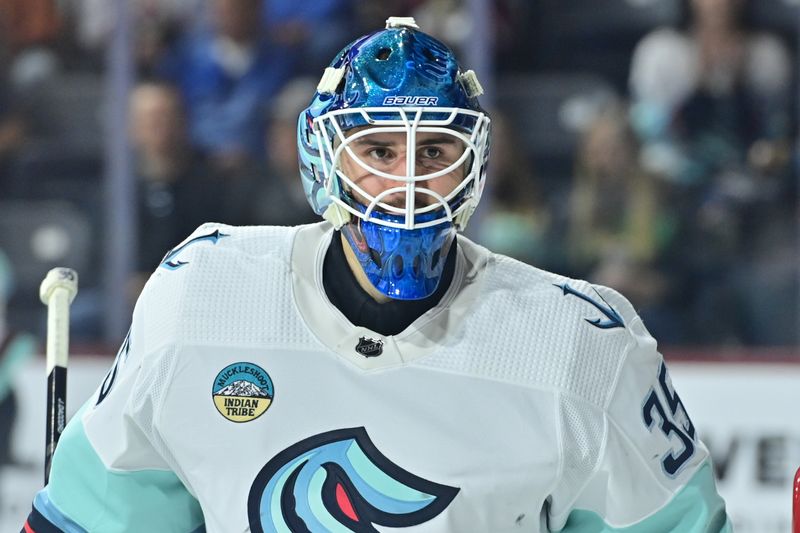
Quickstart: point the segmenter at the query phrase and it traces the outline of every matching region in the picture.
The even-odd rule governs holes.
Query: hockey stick
[[[45,485],[49,479],[51,460],[57,444],[66,424],[66,384],[69,337],[69,306],[73,301],[78,289],[78,276],[74,270],[66,268],[54,268],[48,272],[40,287],[40,299],[48,308],[46,352],[46,371],[48,376],[47,391],[47,412],[45,462]]]

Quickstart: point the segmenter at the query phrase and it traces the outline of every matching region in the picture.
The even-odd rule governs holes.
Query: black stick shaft
[[[51,461],[57,444],[66,424],[66,388],[67,368],[60,366],[54,366],[48,377],[47,390],[47,412],[46,435],[45,462],[45,486],[49,480]]]

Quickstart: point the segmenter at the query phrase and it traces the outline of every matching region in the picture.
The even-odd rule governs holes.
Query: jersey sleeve
[[[172,364],[168,342],[171,323],[169,302],[175,302],[179,288],[153,275],[137,302],[131,327],[108,373],[96,391],[68,423],[55,451],[48,485],[35,496],[33,510],[25,529],[42,533],[50,531],[111,533],[130,531],[150,531],[188,533],[203,530],[203,515],[199,504],[184,482],[169,449],[161,441],[154,421],[158,419],[160,402]]]
[[[599,288],[604,299],[621,311],[629,339],[605,405],[594,405],[578,397],[563,395],[559,402],[562,450],[561,476],[551,497],[548,515],[550,530],[573,533],[586,532],[648,532],[715,533],[732,531],[724,502],[717,492],[708,450],[701,441],[684,405],[670,380],[668,370],[654,340],[627,301],[609,289]]]

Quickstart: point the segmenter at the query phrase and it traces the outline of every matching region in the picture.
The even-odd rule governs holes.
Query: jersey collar
[[[330,350],[363,370],[371,370],[404,365],[439,349],[443,344],[454,341],[472,307],[476,302],[485,268],[491,256],[487,250],[460,236],[457,241],[458,250],[452,282],[437,305],[428,310],[397,335],[383,335],[370,329],[352,324],[327,297],[323,284],[323,262],[334,232],[330,224],[325,222],[298,228],[293,241],[291,259],[293,294],[296,307],[307,326],[317,339]]]

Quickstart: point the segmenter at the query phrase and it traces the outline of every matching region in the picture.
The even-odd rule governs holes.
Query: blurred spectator
[[[131,138],[135,157],[135,171],[137,182],[138,222],[138,273],[131,286],[132,297],[137,296],[145,279],[156,267],[166,252],[180,242],[202,223],[218,219],[219,186],[211,174],[204,158],[191,148],[186,131],[184,112],[180,95],[176,88],[162,82],[143,82],[132,91],[130,107]]]
[[[353,0],[316,0],[312,2],[299,2],[295,0],[270,0],[263,3],[263,14],[265,27],[275,42],[285,46],[301,49],[303,53],[298,55],[298,71],[316,75],[327,64],[332,56],[341,49],[342,43],[353,39],[360,34],[353,26]]]
[[[516,136],[510,130],[512,126],[502,113],[495,111],[492,115],[492,136],[493,154],[489,164],[490,180],[487,192],[490,196],[486,210],[482,215],[478,233],[479,242],[498,252],[547,270],[558,270],[561,266],[561,245],[554,242],[554,229],[558,217],[553,212],[555,206],[549,206],[537,184],[537,179],[525,154],[515,142]]]
[[[168,47],[173,45],[181,34],[199,28],[205,20],[207,0],[133,0],[128,3],[133,32],[135,61],[140,75],[149,75]],[[72,8],[77,42],[84,52],[92,55],[99,56],[104,52],[115,28],[117,6],[115,2],[106,0],[67,0],[73,4]],[[95,57],[95,63],[102,63],[102,57]]]
[[[462,0],[428,0],[420,3],[412,13],[418,24],[428,32],[459,50],[469,38],[474,30],[468,7]]]
[[[386,20],[391,16],[411,16],[417,8],[432,0],[384,0],[380,2],[375,2],[354,0],[353,6],[356,25],[360,30],[356,31],[354,37],[375,29],[384,27]],[[431,34],[441,39],[438,33],[432,30]],[[431,31],[427,29],[424,31]]]
[[[719,171],[748,165],[754,170],[786,170],[789,150],[787,142],[791,132],[791,94],[792,68],[788,49],[776,36],[751,30],[745,26],[746,0],[688,0],[687,24],[684,29],[660,28],[648,35],[638,44],[633,56],[630,78],[630,89],[634,100],[633,117],[636,130],[646,144],[644,163],[649,168],[684,183],[703,183]]]
[[[57,3],[53,0],[0,0],[0,21],[4,35],[15,53],[27,48],[35,46],[54,44],[58,37],[62,26],[62,20]]]
[[[796,313],[783,312],[780,319],[759,320],[755,315],[767,308],[763,300],[768,294],[785,309],[796,308],[796,272],[786,268],[785,254],[797,256],[797,240],[792,231],[777,231],[767,228],[791,228],[795,182],[790,169],[792,139],[795,134],[792,109],[793,77],[789,51],[777,36],[747,27],[747,0],[687,0],[686,23],[682,29],[660,28],[641,40],[633,56],[630,78],[633,107],[633,123],[645,146],[641,159],[644,167],[669,179],[684,190],[683,214],[693,227],[685,236],[688,299],[685,306],[691,316],[691,339],[700,344],[777,343],[788,335],[778,335],[766,323],[787,325],[783,319],[796,320]],[[770,282],[755,273],[769,273]]]
[[[733,268],[732,283],[743,308],[741,324],[742,328],[741,341],[746,344],[760,346],[797,346],[800,341],[800,306],[797,301],[800,290],[800,270],[798,249],[800,222],[800,200],[795,194],[794,201],[774,205],[768,217],[763,217],[756,226],[755,235]]]
[[[297,123],[300,112],[308,105],[308,95],[315,92],[316,80],[308,78],[298,78],[289,83],[272,101],[267,117],[265,144],[266,157],[262,160],[249,165],[239,173],[226,179],[226,211],[221,221],[238,225],[294,225],[315,222],[319,220],[310,208],[298,176]]]
[[[26,135],[26,121],[22,112],[17,106],[3,74],[2,67],[2,61],[0,58],[0,198],[8,198],[13,187],[10,182],[11,170],[15,157],[23,145]]]
[[[170,49],[175,46],[183,34],[190,33],[201,27],[204,20],[206,0],[137,0],[133,5],[134,10],[133,17],[134,39],[133,51],[135,55],[134,59],[137,71],[140,76],[147,77],[155,74],[160,62]]]
[[[53,0],[0,0],[0,32],[10,53],[10,81],[17,88],[29,87],[57,71],[59,62],[52,48],[57,45],[60,38],[63,25],[62,17],[57,2]]]
[[[36,352],[35,338],[27,334],[10,330],[6,320],[6,305],[10,297],[13,283],[10,262],[0,250],[0,428],[4,428],[0,433],[0,466],[14,462],[11,449],[13,430],[17,412],[17,404],[13,387],[15,379],[22,364]]]
[[[575,179],[570,202],[568,247],[572,272],[593,282],[609,286],[626,294],[652,331],[667,343],[682,341],[682,328],[672,308],[671,298],[681,298],[680,289],[673,278],[681,268],[677,262],[670,264],[669,255],[679,229],[677,220],[662,203],[658,182],[639,165],[639,145],[629,125],[627,114],[622,108],[615,106],[601,112],[586,130],[578,156]]]
[[[211,29],[194,34],[181,43],[161,66],[160,73],[179,87],[186,103],[192,142],[211,156],[215,166],[226,169],[235,168],[245,163],[248,158],[263,157],[263,117],[265,108],[288,78],[296,59],[287,47],[275,44],[263,31],[261,14],[262,4],[260,0],[211,0],[212,12]]]
[[[530,25],[530,4],[520,0],[494,0],[487,3],[487,9],[490,13],[487,24],[492,47],[494,51],[494,61],[504,68],[518,66],[529,59],[530,36],[528,32]],[[420,27],[462,54],[469,40],[473,39],[476,29],[471,2],[463,0],[406,0],[397,13],[413,16]]]

